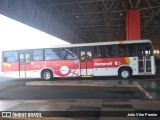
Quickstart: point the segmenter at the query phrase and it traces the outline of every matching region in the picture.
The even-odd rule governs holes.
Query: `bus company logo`
[[[114,63],[117,67],[117,65],[121,65],[121,62],[117,61],[114,62]]]
[[[95,62],[94,65],[95,66],[112,66],[113,63],[112,62],[100,63]]]
[[[115,62],[111,62],[99,63],[96,62],[95,61],[94,66],[114,66],[121,65],[121,62],[117,61],[113,61]]]

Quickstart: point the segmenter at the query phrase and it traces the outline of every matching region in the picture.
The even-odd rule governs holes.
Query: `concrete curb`
[[[154,97],[149,94],[146,90],[144,90],[142,86],[138,85],[137,86],[137,87],[147,98],[152,99],[156,99]]]

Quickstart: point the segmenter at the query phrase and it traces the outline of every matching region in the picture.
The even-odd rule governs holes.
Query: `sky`
[[[31,27],[19,22],[7,17],[0,14],[0,57],[1,55],[3,50],[23,49],[36,48],[51,47],[49,46],[64,44],[71,44],[65,41],[50,35],[41,31]],[[0,72],[1,70],[1,58],[0,60]]]
[[[69,44],[69,43],[64,41],[60,39],[43,32],[40,31],[36,29],[19,22],[9,18],[0,14],[0,50],[16,49],[20,49],[35,48],[48,46],[48,47],[53,45],[64,44]]]

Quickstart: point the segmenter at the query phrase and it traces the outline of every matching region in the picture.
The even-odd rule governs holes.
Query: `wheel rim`
[[[129,72],[126,70],[122,71],[122,75],[121,73],[122,78],[128,78],[129,76]]]
[[[43,76],[45,77],[43,78],[47,80],[51,78],[51,74],[49,72],[45,72]]]

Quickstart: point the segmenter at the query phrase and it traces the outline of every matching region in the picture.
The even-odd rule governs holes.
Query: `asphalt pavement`
[[[97,117],[97,112],[93,118],[92,117],[80,116],[76,119],[82,119],[89,120],[87,119],[104,120],[108,119],[111,120],[123,120],[127,119],[138,120],[144,120],[149,118],[139,118],[135,117],[129,118],[122,117],[120,112],[116,118],[111,118],[118,113],[112,111],[120,111],[125,113],[125,111],[160,111],[160,100],[159,102],[160,95],[160,80],[156,78],[157,79],[149,79],[151,78],[144,79],[140,79],[120,80],[116,78],[110,79],[112,78],[105,78],[83,79],[75,79],[71,78],[63,79],[57,79],[53,81],[44,81],[40,79],[17,79],[0,77],[0,111],[43,111],[52,111],[46,114],[51,115],[50,119],[57,119],[55,120],[62,118],[59,116],[51,116],[56,113],[50,114],[54,111],[60,111],[64,112],[69,111],[88,111],[92,112],[99,111]],[[107,112],[105,111],[113,112],[112,117],[110,114],[110,117],[105,114],[104,119],[99,113]],[[150,97],[147,97],[146,94],[152,95],[154,99],[150,99]],[[63,117],[62,119],[66,119],[67,116]],[[74,118],[67,117],[69,120]],[[140,86],[138,89],[134,86]],[[141,92],[144,90],[146,92]],[[11,119],[16,119],[15,117]],[[22,119],[27,119],[26,117]]]

